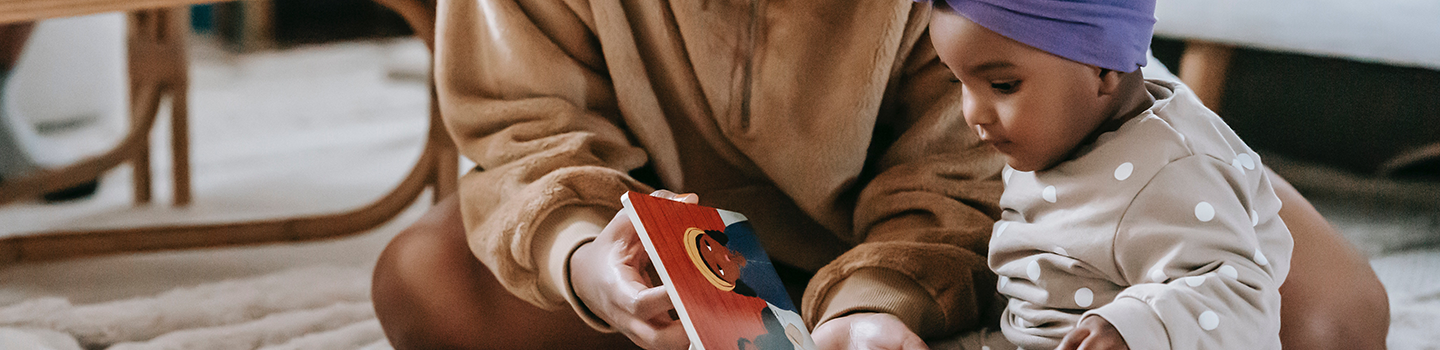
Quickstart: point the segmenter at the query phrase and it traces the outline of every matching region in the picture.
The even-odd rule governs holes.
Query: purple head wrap
[[[1121,72],[1130,72],[1146,64],[1146,52],[1150,44],[1155,21],[1154,12],[1155,0],[934,0],[944,2],[957,13],[986,28],[1006,37],[1036,48],[1074,61]]]

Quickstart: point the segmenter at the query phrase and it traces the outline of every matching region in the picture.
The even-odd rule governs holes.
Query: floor
[[[143,224],[239,220],[346,210],[378,197],[403,176],[421,150],[426,123],[425,47],[415,40],[394,39],[330,44],[236,55],[199,39],[192,50],[192,150],[195,204],[180,209],[168,205],[167,153],[155,150],[157,203],[139,207],[130,205],[129,169],[121,168],[107,173],[95,198],[64,205],[31,202],[0,206],[0,236],[55,229],[130,226]],[[1400,349],[1433,349],[1437,339],[1425,334],[1440,317],[1440,276],[1432,273],[1440,264],[1440,182],[1382,180],[1262,152],[1266,162],[1299,187],[1350,241],[1372,257],[1372,265],[1389,290],[1395,312],[1390,347]],[[78,305],[150,295],[175,288],[314,265],[370,267],[386,241],[427,208],[428,196],[386,226],[347,238],[319,242],[127,255],[0,267],[0,307],[42,296],[65,297]],[[157,132],[155,144],[164,144],[167,136]]]

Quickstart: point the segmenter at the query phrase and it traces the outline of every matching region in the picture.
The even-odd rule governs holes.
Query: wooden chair
[[[430,128],[424,150],[411,171],[397,186],[379,200],[348,212],[261,221],[196,225],[179,225],[84,231],[58,231],[27,234],[0,239],[0,265],[121,253],[315,240],[349,235],[365,231],[388,221],[404,210],[427,188],[433,188],[436,201],[455,191],[458,172],[458,155],[439,117],[434,88],[431,83]],[[188,62],[185,53],[185,31],[188,26],[188,8],[138,10],[131,13],[128,37],[132,103],[132,121],[128,135],[112,150],[73,165],[6,182],[0,189],[0,204],[37,196],[43,193],[76,185],[98,177],[107,170],[126,163],[134,166],[136,203],[148,203],[151,199],[149,134],[164,95],[170,96],[173,117],[172,132],[176,206],[190,203],[187,121]],[[415,30],[433,49],[434,5],[428,7],[429,17],[415,17],[414,6],[405,8],[410,23],[429,23]]]
[[[183,41],[183,27],[170,24],[188,20],[185,12],[172,10],[152,10],[131,13],[127,36],[131,99],[131,121],[129,131],[116,147],[105,153],[63,168],[43,170],[31,176],[6,181],[0,189],[0,204],[36,197],[42,194],[78,185],[101,176],[104,172],[121,164],[130,163],[134,169],[136,203],[147,203],[151,201],[150,142],[149,136],[163,97],[168,94],[172,99],[172,144],[174,160],[175,205],[186,205],[190,200],[186,123],[188,118],[186,90],[188,79]]]

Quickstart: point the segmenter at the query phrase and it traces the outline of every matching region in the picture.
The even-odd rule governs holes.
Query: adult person
[[[662,289],[649,288],[628,222],[615,214],[623,191],[665,188],[696,193],[707,205],[738,210],[749,216],[793,292],[804,291],[800,307],[821,348],[920,348],[922,338],[940,338],[994,319],[994,275],[987,270],[984,257],[1000,191],[1000,158],[963,129],[958,86],[936,56],[925,33],[931,7],[907,1],[825,1],[779,2],[722,0],[661,2],[477,0],[440,2],[437,29],[436,76],[443,116],[462,153],[478,166],[461,180],[459,198],[447,199],[391,242],[377,263],[373,291],[377,314],[396,348],[553,348],[562,347],[683,349],[687,341],[679,326],[663,314],[670,307]],[[1388,314],[1383,289],[1363,261],[1291,187],[1277,180],[1285,218],[1297,240],[1291,278],[1283,288],[1286,345],[1307,348],[1382,348]]]

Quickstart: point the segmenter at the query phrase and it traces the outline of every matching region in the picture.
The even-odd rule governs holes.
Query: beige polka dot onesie
[[[1009,299],[999,327],[1007,340],[1025,349],[1052,349],[1086,315],[1101,315],[1116,327],[1131,349],[1279,349],[1280,301],[1278,289],[1287,275],[1293,242],[1290,233],[1277,214],[1281,205],[1258,158],[1217,115],[1206,109],[1186,86],[1174,82],[1149,81],[1146,88],[1157,100],[1152,108],[1077,152],[1075,158],[1040,172],[1003,171],[1006,188],[1001,199],[1002,219],[996,223],[990,246],[989,265],[999,276],[998,291]]]

